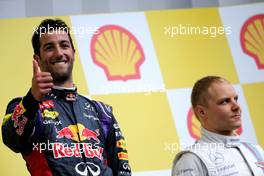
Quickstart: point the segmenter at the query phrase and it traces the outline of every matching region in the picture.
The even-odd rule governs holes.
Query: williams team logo
[[[246,21],[243,25],[240,35],[240,40],[242,48],[245,53],[253,58],[259,70],[260,69],[264,69],[264,14],[260,14],[253,16],[246,20]]]
[[[108,80],[111,81],[119,80],[126,81],[132,79],[141,79],[140,71],[140,67],[145,59],[144,53],[141,45],[133,34],[126,29],[120,26],[116,25],[104,25],[98,29],[98,34],[93,35],[91,42],[91,54],[93,61],[97,66],[101,67],[104,71]]]

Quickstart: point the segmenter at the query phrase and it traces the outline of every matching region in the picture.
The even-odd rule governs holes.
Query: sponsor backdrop
[[[113,106],[115,115],[119,122],[126,139],[130,162],[135,176],[169,176],[173,158],[180,148],[191,144],[200,137],[200,126],[192,112],[190,101],[191,88],[196,80],[206,75],[220,75],[231,81],[239,95],[239,101],[243,109],[243,126],[238,131],[242,138],[253,143],[257,143],[264,147],[263,127],[264,79],[264,3],[220,8],[213,8],[155,11],[130,13],[70,16],[59,17],[66,21],[71,27],[74,40],[76,47],[74,77],[79,92],[91,98],[103,101]],[[32,50],[30,42],[32,33],[43,17],[35,18],[0,20],[1,56],[0,64],[1,90],[0,114],[4,116],[6,106],[11,97],[22,96],[27,92],[31,83],[32,71]],[[1,175],[29,175],[20,154],[15,154],[0,142],[1,164]]]

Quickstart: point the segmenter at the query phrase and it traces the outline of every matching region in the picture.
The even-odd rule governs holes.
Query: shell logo
[[[193,139],[198,140],[201,138],[201,133],[200,131],[201,125],[199,121],[196,117],[192,109],[192,107],[190,107],[187,115],[187,123],[188,131],[190,135]]]
[[[142,48],[135,36],[126,29],[120,26],[116,25],[104,25],[98,29],[98,33],[93,35],[91,42],[91,55],[94,63],[103,69],[109,81],[113,81],[118,80],[126,81],[132,79],[141,79],[140,71],[140,67],[145,59],[144,53]]]
[[[247,19],[242,28],[240,34],[240,40],[243,51],[254,59],[259,70],[260,69],[264,69],[264,14],[258,14]]]
[[[201,125],[199,121],[195,115],[193,111],[192,107],[190,107],[187,115],[187,123],[188,131],[190,135],[193,139],[198,140],[201,138],[201,133],[200,131]],[[239,128],[234,132],[238,135],[241,135],[243,131],[242,127],[241,127]]]

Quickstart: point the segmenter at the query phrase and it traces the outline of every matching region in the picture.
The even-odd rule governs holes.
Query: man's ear
[[[41,64],[41,60],[39,55],[35,54],[33,56],[34,60],[36,60],[37,61],[40,68],[42,70]]]
[[[33,57],[40,65],[40,57],[36,54],[34,54]]]
[[[197,115],[199,119],[202,120],[206,117],[206,111],[205,107],[201,105],[197,105],[194,109],[194,111],[196,115],[196,117]]]

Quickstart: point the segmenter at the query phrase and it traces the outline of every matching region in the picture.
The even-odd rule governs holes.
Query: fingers
[[[31,92],[35,99],[39,101],[43,100],[42,99],[45,95],[46,94],[50,92],[52,87],[53,87],[53,79],[51,75],[51,73],[47,72],[42,72],[40,69],[38,62],[35,60],[33,60],[33,76],[32,81]]]
[[[46,72],[41,72],[41,73],[35,76],[35,79],[36,83],[49,83],[53,82],[53,79],[50,73]]]
[[[51,88],[46,88],[48,89],[40,89],[40,93],[43,95],[44,95],[50,92],[51,90]]]
[[[34,59],[33,62],[33,74],[35,75],[40,72],[41,72],[40,68],[37,61]]]
[[[40,89],[40,90],[43,89],[49,89],[53,87],[53,83],[51,82],[49,83],[39,83],[38,86]]]

